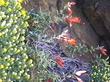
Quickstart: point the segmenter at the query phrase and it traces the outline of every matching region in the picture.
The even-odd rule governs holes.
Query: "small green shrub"
[[[31,13],[30,11],[30,17],[29,22],[30,24],[29,29],[29,33],[27,34],[30,38],[30,36],[34,39],[38,39],[36,40],[40,39],[41,40],[44,35],[45,37],[45,33],[48,28],[49,25],[51,21],[51,16],[48,16],[50,15],[45,12],[41,12],[43,11],[36,12],[32,11]]]
[[[4,80],[2,81],[5,82],[27,82],[27,81],[30,77],[29,73],[29,69],[33,66],[32,61],[28,56],[27,53],[27,47],[24,41],[25,41],[25,33],[27,29],[28,25],[27,20],[29,17],[24,9],[22,8],[21,3],[24,0],[18,0],[18,3],[17,0],[0,0],[0,2],[3,1],[4,1],[4,4],[0,5],[0,79]]]
[[[93,82],[110,82],[110,66],[108,60],[108,58],[106,59],[101,58],[101,56],[96,56],[96,60],[94,60],[94,65],[92,67],[93,72],[92,75]]]

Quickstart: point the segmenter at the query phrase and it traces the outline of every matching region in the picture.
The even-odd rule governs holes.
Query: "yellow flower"
[[[0,65],[0,69],[3,69],[4,67],[4,65]]]
[[[18,0],[19,3],[21,3],[25,0]]]
[[[0,81],[1,82],[3,82],[1,78]]]
[[[0,33],[0,37],[4,34]]]
[[[0,6],[4,5],[5,3],[5,1],[4,0],[0,0]]]
[[[21,14],[24,16],[26,16],[26,12],[27,13],[24,9],[22,11],[21,9]]]

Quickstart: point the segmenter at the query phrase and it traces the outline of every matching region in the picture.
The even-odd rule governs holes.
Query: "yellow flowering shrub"
[[[27,12],[25,10],[21,10],[21,14],[24,16],[26,16]]]
[[[4,5],[5,3],[5,1],[4,0],[0,0],[0,6]]]
[[[18,0],[19,3],[21,3],[25,0]]]
[[[32,59],[29,58],[28,53],[27,46],[25,42],[25,33],[27,29],[28,25],[27,20],[29,17],[26,12],[22,7],[21,4],[24,1],[22,0],[4,0],[0,0],[0,79],[1,77],[0,82],[28,82],[29,78],[30,80],[30,75],[29,73],[30,69],[33,65]],[[5,7],[4,5],[5,3]]]
[[[3,82],[1,78],[0,81],[1,82]]]

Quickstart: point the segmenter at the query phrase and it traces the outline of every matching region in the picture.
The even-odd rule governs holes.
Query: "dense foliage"
[[[26,12],[22,7],[21,4],[21,0],[20,1],[10,0],[0,0],[0,79],[4,82],[24,82],[30,78],[29,71],[30,67],[32,67],[32,60],[28,57],[27,50],[27,45],[25,43],[25,33],[27,29],[28,25],[27,20],[29,17]]]
[[[92,76],[93,80],[91,81],[96,82],[109,82],[110,80],[109,76],[110,78],[110,66],[108,60],[108,58],[106,59],[101,58],[101,56],[96,56],[96,61],[95,59],[94,64],[92,68],[93,70]]]
[[[29,13],[23,9],[21,5],[23,1],[24,0],[0,0],[0,82],[78,82],[86,82],[84,81],[91,82],[109,82],[110,80],[110,66],[108,62],[108,59],[102,57],[105,56],[107,57],[107,50],[103,47],[94,48],[93,46],[90,47],[85,44],[81,43],[79,43],[77,39],[74,39],[77,37],[71,37],[71,28],[73,28],[73,25],[78,26],[76,25],[81,23],[81,19],[78,17],[72,15],[74,15],[73,11],[71,7],[75,5],[77,3],[73,2],[68,2],[65,6],[61,13],[53,17],[49,13],[40,11],[36,12],[34,11],[30,11]],[[93,60],[87,63],[75,57],[77,55],[84,56],[89,55],[87,54],[92,55],[91,58]]]

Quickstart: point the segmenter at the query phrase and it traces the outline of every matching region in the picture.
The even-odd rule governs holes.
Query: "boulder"
[[[89,23],[91,27],[95,33],[99,38],[98,44],[102,46],[105,46],[108,50],[109,52],[110,50],[110,0],[78,0],[79,5],[82,12],[84,16]]]

